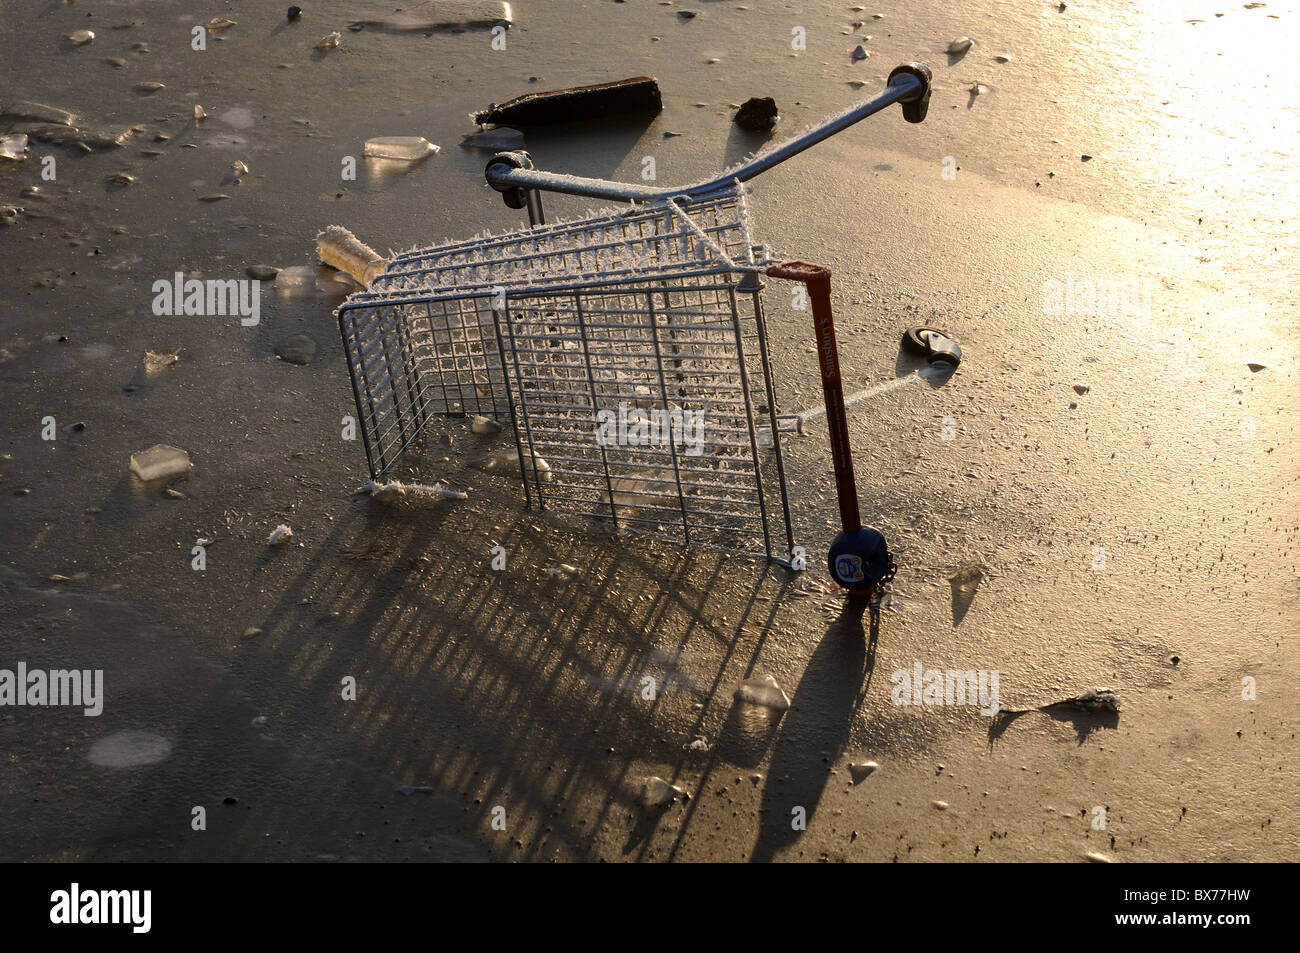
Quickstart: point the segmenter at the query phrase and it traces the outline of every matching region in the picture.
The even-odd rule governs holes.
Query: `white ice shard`
[[[639,797],[639,801],[642,806],[649,809],[659,808],[671,803],[679,796],[685,793],[683,789],[673,785],[658,776],[644,778]]]
[[[141,480],[146,482],[173,477],[184,473],[191,469],[192,464],[188,452],[165,444],[159,444],[130,456],[130,470]]]
[[[773,676],[766,675],[742,681],[735,691],[734,696],[736,700],[777,711],[787,711],[791,704],[790,698],[780,687]]]
[[[377,137],[366,140],[362,154],[367,157],[412,161],[423,159],[440,151],[440,148],[423,137]]]

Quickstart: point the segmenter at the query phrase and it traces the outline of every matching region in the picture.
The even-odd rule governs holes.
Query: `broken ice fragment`
[[[383,271],[387,263],[385,259],[342,226],[334,225],[323,229],[316,237],[317,255],[323,263],[345,273],[363,285],[368,286],[373,279]],[[279,283],[283,283],[285,275],[294,269],[284,269],[279,278]]]
[[[853,784],[857,784],[876,771],[880,767],[874,760],[860,763],[849,763],[849,770]]]
[[[647,809],[661,808],[671,803],[679,796],[685,794],[684,790],[671,784],[658,776],[652,776],[644,779],[639,797],[640,804]]]
[[[366,140],[362,154],[368,157],[410,161],[416,161],[437,153],[441,149],[423,137],[397,137],[377,137]]]
[[[95,35],[91,30],[82,29],[73,32],[67,36],[67,40],[74,46],[80,46],[88,43],[95,39]]]
[[[136,477],[145,482],[168,478],[182,474],[190,470],[192,465],[188,453],[180,449],[163,444],[158,444],[146,450],[133,454],[130,459],[130,470]]]
[[[946,49],[947,54],[953,56],[962,56],[973,46],[973,42],[969,37],[963,36],[950,41]]]
[[[790,709],[791,701],[788,695],[781,689],[773,676],[766,675],[742,681],[735,691],[734,698],[739,701],[777,711],[784,711]]]
[[[25,159],[29,141],[27,135],[23,134],[0,135],[0,158],[15,160]]]
[[[316,272],[313,267],[302,265],[296,265],[281,270],[276,277],[276,287],[282,292],[290,293],[297,292],[306,292],[314,289],[316,280]]]
[[[395,11],[389,3],[378,5],[374,11],[349,24],[350,28],[369,26],[392,31],[426,31],[462,27],[486,27],[501,24],[509,27],[513,21],[510,4],[501,0],[409,0]]]
[[[72,126],[76,118],[74,114],[68,111],[42,104],[25,101],[21,101],[10,104],[0,114],[0,119],[13,119],[67,126]]]
[[[500,104],[494,104],[470,117],[476,124],[521,125],[550,125],[582,120],[601,119],[624,114],[658,114],[662,109],[662,96],[656,80],[645,75],[612,82],[526,94]]]
[[[291,528],[285,524],[278,524],[269,536],[267,542],[269,546],[276,546],[281,545],[289,540],[294,534]]]
[[[178,362],[179,348],[151,351],[146,351],[143,360],[146,371],[151,373],[161,370]]]
[[[464,136],[460,144],[465,147],[498,150],[509,150],[521,148],[526,144],[523,133],[517,130],[508,128],[498,128]]]
[[[1056,704],[1072,704],[1080,709],[1093,711],[1102,710],[1119,711],[1120,701],[1119,696],[1112,690],[1103,687],[1095,689],[1089,689],[1073,698]]]
[[[949,579],[950,583],[964,594],[974,593],[982,578],[983,572],[981,566],[976,563],[969,563],[960,567]]]
[[[372,498],[381,503],[389,503],[401,500],[468,500],[467,492],[449,487],[439,483],[433,485],[410,483],[405,484],[397,481],[381,483],[371,480],[357,490],[357,494],[370,494]]]

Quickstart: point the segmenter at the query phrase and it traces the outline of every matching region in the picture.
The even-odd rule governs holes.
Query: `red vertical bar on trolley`
[[[830,298],[830,284],[831,272],[829,268],[800,261],[793,261],[769,266],[765,273],[772,277],[798,281],[806,286],[810,299],[831,444],[833,465],[842,526],[845,532],[855,532],[861,528],[861,522],[856,489]]]

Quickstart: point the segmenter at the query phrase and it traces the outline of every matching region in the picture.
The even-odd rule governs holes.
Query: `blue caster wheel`
[[[864,527],[855,531],[839,533],[830,547],[828,561],[830,574],[836,583],[848,591],[853,598],[866,598],[870,596],[874,587],[891,572],[892,562],[883,534],[874,529]]]

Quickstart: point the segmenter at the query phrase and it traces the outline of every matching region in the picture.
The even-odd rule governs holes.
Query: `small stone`
[[[1098,852],[1088,852],[1085,856],[1088,861],[1094,863],[1113,863],[1112,859]],[[1060,4],[1063,9],[1065,4]]]
[[[165,487],[161,492],[161,494],[164,498],[176,500],[186,498],[185,494],[171,487]]]
[[[473,415],[471,422],[471,429],[473,433],[482,435],[499,433],[502,429],[502,425],[496,420],[486,417],[478,415]]]
[[[741,105],[734,118],[735,124],[748,131],[763,132],[770,130],[774,127],[779,117],[778,109],[773,97],[751,97]]]
[[[1004,54],[999,54],[994,57],[996,62],[1003,64],[1010,62],[1012,58],[1011,56]]]
[[[270,546],[277,546],[282,545],[292,538],[294,534],[292,529],[287,524],[278,524],[268,537],[267,544]]]
[[[932,806],[936,809],[942,811],[947,810],[949,806],[947,802],[940,800],[936,800],[932,802]]]
[[[963,36],[950,41],[946,49],[947,54],[953,56],[962,56],[972,47],[973,42],[969,37]]]
[[[256,264],[248,267],[246,271],[249,277],[258,280],[274,280],[281,269],[272,266],[261,264]]]
[[[293,22],[299,19],[302,14],[302,10],[299,6],[293,5],[295,6],[289,6],[287,12],[287,19],[289,22]]]
[[[855,62],[867,59],[870,55],[861,44],[856,46],[851,55],[852,60]]]
[[[134,89],[139,92],[145,94],[153,93],[165,88],[163,83],[155,81],[147,81],[136,84]]]
[[[264,630],[257,627],[247,627],[242,634],[241,639],[245,640],[257,637],[264,634]]]
[[[57,583],[61,583],[70,581],[70,577],[58,573],[47,576],[47,581]]]
[[[324,51],[334,49],[339,47],[341,40],[341,35],[337,30],[320,39],[315,45],[315,49]]]
[[[1090,391],[1090,386],[1085,384],[1073,384],[1073,390],[1077,393],[1075,394],[1084,395]]]
[[[215,193],[202,196],[199,197],[199,200],[205,202],[215,202],[231,198],[230,195],[222,193]]]
[[[95,34],[89,30],[82,29],[75,31],[67,36],[67,40],[74,46],[79,46],[87,44],[94,40]]]

